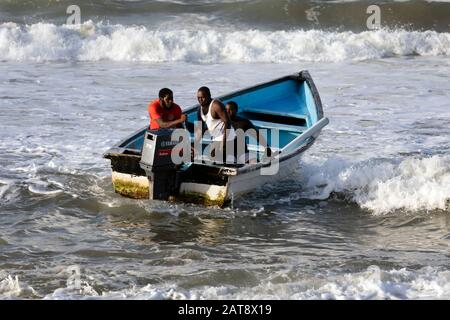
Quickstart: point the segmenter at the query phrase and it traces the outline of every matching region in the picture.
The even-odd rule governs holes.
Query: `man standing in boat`
[[[186,121],[187,117],[186,115],[182,113],[180,106],[175,103],[174,104],[173,91],[167,88],[164,88],[159,91],[159,98],[151,102],[148,106],[148,110],[150,118],[150,129],[155,130],[163,128],[174,128],[181,127],[184,122]]]
[[[231,121],[222,102],[216,99],[212,99],[210,91],[208,87],[200,87],[197,92],[197,99],[199,103],[199,120],[203,121],[211,137],[213,146],[211,154],[215,159],[217,161],[231,163],[235,162],[237,157],[237,139],[235,131],[231,125]],[[196,139],[199,139],[199,133],[196,133]]]

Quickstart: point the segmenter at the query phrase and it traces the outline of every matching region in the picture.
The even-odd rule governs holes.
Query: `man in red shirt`
[[[151,102],[148,106],[148,110],[150,118],[150,129],[155,130],[163,128],[171,128],[180,127],[182,123],[186,121],[187,117],[186,115],[182,113],[180,106],[173,102],[173,93],[169,88],[164,88],[159,91],[159,98]]]

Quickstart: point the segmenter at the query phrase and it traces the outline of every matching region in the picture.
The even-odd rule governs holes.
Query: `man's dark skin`
[[[228,102],[225,107],[227,112],[228,113],[233,126],[235,130],[240,129],[244,131],[246,131],[250,129],[256,129],[251,122],[247,119],[237,116],[238,109],[237,107],[234,103]]]
[[[237,116],[238,108],[237,104],[234,102],[230,102],[226,104],[226,111],[229,115],[230,118],[232,122],[232,124],[235,130],[240,129],[241,129],[245,132],[250,129],[255,129],[253,130],[257,131],[253,124],[247,119]],[[261,141],[259,141],[265,148],[265,152],[268,157],[270,157],[272,153],[272,152],[266,141],[263,136],[262,138],[261,136]],[[258,135],[254,135],[254,137],[258,142],[259,138]],[[248,132],[252,134],[253,136],[253,134],[252,130]]]
[[[182,123],[186,121],[187,117],[185,114],[182,114],[180,119],[178,119],[171,121],[165,121],[164,122],[162,118],[156,119],[156,122],[159,124],[160,128],[168,128],[177,127],[181,125]],[[172,94],[168,94],[163,97],[164,98],[159,98],[160,105],[164,108],[169,109],[172,107],[174,99]]]
[[[214,119],[221,119],[225,126],[225,129],[231,129],[231,122],[223,104],[219,100],[214,100],[214,101],[211,107],[211,114]],[[211,95],[204,91],[199,89],[197,93],[197,99],[200,105],[202,113],[205,115],[208,113],[210,104],[212,100]],[[222,150],[226,145],[226,136],[227,130],[224,131],[222,142]]]

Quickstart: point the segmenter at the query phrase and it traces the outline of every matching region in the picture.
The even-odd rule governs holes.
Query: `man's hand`
[[[180,121],[180,122],[184,122],[188,119],[187,118],[186,114],[181,114]]]

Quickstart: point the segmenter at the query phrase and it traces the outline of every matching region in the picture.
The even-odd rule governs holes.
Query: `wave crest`
[[[368,209],[377,214],[382,214],[398,210],[416,211],[421,210],[448,210],[450,206],[450,156],[433,156],[432,157],[419,159],[409,158],[398,163],[394,163],[385,161],[362,163],[350,165],[345,161],[331,158],[318,168],[309,168],[304,172],[313,172],[310,176],[306,177],[305,194],[308,198],[317,199],[328,199],[332,193],[340,193],[363,208]]]
[[[433,31],[382,30],[357,33],[348,32],[330,32],[318,30],[275,31],[275,32],[254,30],[238,31],[203,30],[192,31],[188,30],[150,30],[143,26],[106,25],[89,21],[79,26],[64,25],[60,26],[48,23],[38,23],[30,25],[21,25],[13,23],[4,23],[0,25],[0,61],[97,61],[101,60],[151,62],[149,63],[170,62],[213,63],[238,62],[250,63],[254,62],[287,63],[302,61],[333,61],[374,59],[395,56],[415,55],[426,56],[450,55],[450,33],[440,33]]]

